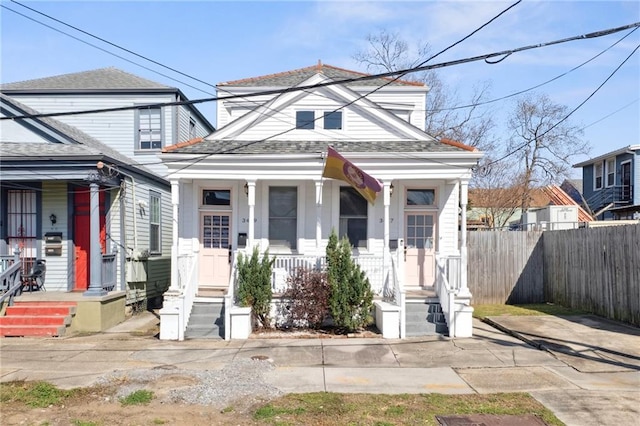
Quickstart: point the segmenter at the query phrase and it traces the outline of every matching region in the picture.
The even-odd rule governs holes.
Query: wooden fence
[[[609,318],[640,326],[640,225],[627,225],[596,228],[538,232],[481,231],[468,233],[468,284],[475,304],[490,303],[530,303],[549,302],[594,313]]]
[[[473,297],[473,304],[497,304],[540,303],[544,301],[542,231],[479,231],[468,233],[468,285]]]

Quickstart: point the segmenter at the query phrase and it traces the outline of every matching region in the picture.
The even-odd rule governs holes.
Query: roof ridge
[[[360,75],[364,77],[371,76],[372,74],[347,69],[323,63],[318,59],[318,63],[314,65],[291,70],[251,77],[219,83],[218,85],[234,85],[241,84],[253,81],[259,81],[282,76],[291,75],[305,71],[312,71],[314,70],[318,73],[324,74],[324,67],[338,71]],[[389,77],[379,77],[387,81],[399,83],[415,86],[425,86],[424,83],[400,79],[396,79]]]

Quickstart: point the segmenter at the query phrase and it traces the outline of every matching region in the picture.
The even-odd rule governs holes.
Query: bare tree
[[[579,127],[572,124],[567,119],[568,107],[554,103],[546,94],[531,94],[517,99],[516,106],[509,119],[508,125],[512,135],[507,145],[507,151],[513,155],[517,160],[518,173],[522,176],[522,185],[523,189],[521,206],[523,210],[529,207],[530,192],[531,188],[554,183],[559,183],[568,176],[571,169],[571,158],[580,154],[588,154],[589,148],[588,143],[580,138],[582,131]]]
[[[448,88],[434,69],[402,76],[404,80],[424,82],[430,89],[427,95],[425,116],[426,120],[425,131],[436,138],[446,137],[476,147],[485,152],[494,148],[494,142],[490,134],[494,124],[489,114],[480,110],[477,105],[488,95],[489,84],[485,83],[478,86],[468,104],[473,106],[466,108],[454,109],[461,104],[455,91]],[[428,43],[418,43],[416,53],[411,57],[409,44],[396,33],[391,33],[383,30],[376,34],[371,34],[366,38],[369,44],[367,48],[353,55],[354,59],[365,66],[369,72],[388,72],[411,68],[425,61],[429,56],[430,48]]]

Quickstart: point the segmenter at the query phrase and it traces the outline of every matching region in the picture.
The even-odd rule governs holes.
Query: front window
[[[37,195],[35,190],[9,190],[7,196],[7,241],[10,248],[18,247],[23,264],[23,273],[27,273],[35,260],[37,253],[37,223],[36,200]]]
[[[352,247],[366,247],[367,241],[367,217],[368,207],[367,202],[356,190],[351,187],[340,187],[340,204],[339,235],[340,238],[347,236]]]
[[[342,111],[336,111],[332,112],[324,112],[324,129],[338,130],[342,129]]]
[[[269,242],[270,246],[286,247],[295,250],[297,246],[297,187],[269,187]]]
[[[600,162],[594,165],[594,188],[596,189],[600,189],[602,188],[603,180],[603,164]]]
[[[314,125],[315,121],[314,111],[296,111],[296,129],[314,129]]]
[[[149,198],[149,211],[150,233],[150,244],[149,248],[152,253],[161,253],[161,197],[159,193],[151,191]]]
[[[158,150],[162,148],[162,132],[161,107],[156,107],[154,108],[146,108],[138,110],[138,139],[137,137],[138,144],[137,149],[144,150]]]
[[[406,193],[406,206],[435,206],[435,189],[408,189]]]
[[[607,184],[606,182],[607,187],[614,186],[615,182],[615,158],[614,159],[610,159],[606,161]]]

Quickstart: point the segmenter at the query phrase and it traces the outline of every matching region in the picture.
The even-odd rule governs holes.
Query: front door
[[[201,214],[200,227],[200,234],[199,283],[199,287],[218,287],[227,286],[229,282],[230,266],[230,236],[231,234],[230,213],[214,213],[208,212]]]
[[[418,287],[433,286],[434,281],[435,259],[435,214],[430,212],[412,212],[406,214],[405,223],[405,278],[407,287]]]
[[[78,291],[83,291],[88,289],[90,278],[90,244],[91,240],[90,233],[90,189],[87,187],[74,187],[74,206],[73,229],[73,238],[75,254],[75,282],[73,290]],[[105,205],[104,190],[99,190],[99,204],[100,242],[103,253],[105,252],[106,231],[105,226]]]

